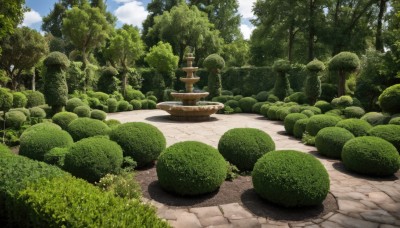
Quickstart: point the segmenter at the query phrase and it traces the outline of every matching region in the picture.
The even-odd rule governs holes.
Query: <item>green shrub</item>
[[[11,107],[16,108],[21,108],[26,107],[28,99],[27,99],[26,95],[21,92],[14,92],[13,94],[12,92],[13,100],[13,106]]]
[[[80,106],[84,106],[86,105],[81,99],[77,98],[72,98],[68,100],[66,104],[66,108],[65,106],[66,111],[71,112],[73,112],[75,108]]]
[[[307,97],[306,96],[304,92],[297,92],[290,95],[291,96],[286,97],[284,101],[287,102],[295,102],[299,104],[303,104],[308,103]]]
[[[93,136],[102,135],[108,135],[110,131],[110,128],[103,122],[99,120],[85,117],[86,118],[79,118],[72,121],[70,123],[67,128],[67,130],[71,135],[75,142],[85,138],[88,138]]]
[[[238,107],[239,107],[239,102],[236,100],[229,100],[225,102],[224,105],[227,106],[228,106],[234,109]]]
[[[392,118],[389,122],[389,124],[400,125],[400,117],[396,117]]]
[[[219,141],[218,145],[218,149],[223,156],[223,157],[242,171],[252,170],[256,161],[266,153],[275,149],[275,144],[271,137],[266,133],[258,129],[250,128],[236,128],[228,131],[223,134]]]
[[[133,158],[137,163],[138,167],[142,167],[154,161],[166,147],[166,140],[162,132],[155,127],[149,124],[138,122],[132,122],[119,125],[111,131],[110,139],[117,142],[122,148],[125,156],[129,156]]]
[[[222,90],[221,93],[221,95],[232,96],[234,95],[233,92],[232,92],[228,90]]]
[[[316,136],[318,132],[322,129],[326,127],[331,127],[336,125],[341,119],[338,117],[327,115],[315,115],[311,117],[310,117],[306,127],[306,131],[312,136]]]
[[[117,175],[113,174],[108,174],[101,178],[96,184],[101,190],[105,192],[109,192],[116,196],[127,199],[135,199],[139,200],[142,196],[141,192],[141,188],[139,184],[135,179],[135,172],[127,172],[123,171],[122,173]]]
[[[87,101],[88,101],[88,103],[89,107],[94,109],[102,105],[102,104],[98,98],[89,97]]]
[[[149,104],[148,100],[141,100],[140,103],[141,101],[141,105],[142,109],[148,109],[149,108]]]
[[[306,106],[300,106],[300,111],[308,110],[312,111],[315,115],[321,114],[322,112],[319,108],[312,106],[304,105]]]
[[[121,124],[121,122],[117,120],[113,119],[108,119],[110,120],[103,121],[111,128],[115,127]]]
[[[66,154],[63,168],[75,176],[86,180],[92,183],[100,180],[104,176],[109,173],[114,174],[118,173],[120,171],[123,159],[123,153],[121,147],[117,143],[105,138],[93,137],[80,140],[69,148],[69,153]]]
[[[30,116],[34,118],[38,118],[42,119],[46,117],[46,113],[42,108],[38,107],[33,107],[29,109],[30,113]]]
[[[367,113],[361,117],[361,119],[366,121],[372,125],[373,126],[381,125],[386,124],[390,121],[390,116],[385,115],[381,113],[375,112],[369,112]]]
[[[100,120],[105,120],[107,116],[107,113],[101,110],[97,110],[95,109],[91,111],[90,114],[90,118]]]
[[[162,188],[163,188],[167,191],[183,195],[198,195],[214,191],[224,182],[227,174],[227,164],[224,159],[215,148],[200,142],[190,141],[177,143],[167,148],[159,157],[156,168],[158,180]]]
[[[274,95],[280,99],[278,100],[282,100],[286,97],[289,96],[292,90],[291,90],[290,86],[290,82],[287,76],[287,74],[290,70],[291,68],[290,63],[289,61],[280,59],[275,61],[272,67],[275,72],[277,72],[278,76],[276,78],[275,84],[273,90],[272,90]]]
[[[151,95],[146,98],[149,100],[153,100],[151,101],[157,102],[157,100],[158,100],[156,96],[152,95]]]
[[[156,107],[157,103],[155,101],[151,100],[147,100],[148,102],[148,106],[147,104],[148,109],[156,109]]]
[[[73,112],[79,116],[77,117],[90,117],[90,109],[89,107],[85,105],[86,106],[79,106],[74,109]]]
[[[94,92],[90,95],[94,98],[97,98],[101,103],[105,103],[110,97],[107,93],[101,92]]]
[[[343,128],[337,127],[328,127],[319,131],[315,138],[315,145],[319,153],[328,157],[333,158],[341,158],[341,155],[344,144],[348,141],[354,138],[354,135],[349,131]]]
[[[361,118],[365,113],[364,109],[360,107],[354,106],[349,106],[351,107],[346,107],[343,111],[344,114],[346,118]]]
[[[288,114],[284,120],[284,126],[287,133],[287,134],[292,135],[294,134],[294,127],[296,122],[301,119],[305,119],[309,118],[305,115],[300,113],[290,113],[292,114]]]
[[[304,110],[300,113],[306,115],[308,117],[314,116],[315,115],[314,112],[313,112],[310,110]]]
[[[342,153],[342,159],[345,167],[350,170],[358,173],[376,176],[385,176],[394,174],[399,169],[400,165],[399,155],[395,147],[390,143],[383,139],[377,137],[369,136],[365,136],[361,137],[358,137],[349,141],[344,145]]]
[[[128,102],[124,100],[123,101],[119,101],[118,104],[118,108],[116,109],[120,112],[128,111],[129,102]]]
[[[225,66],[225,62],[223,58],[217,54],[210,54],[203,62],[203,66],[208,69],[206,70],[209,72],[207,86],[209,94],[209,98],[212,98],[217,96],[221,96],[221,92],[222,86],[220,71]]]
[[[343,112],[341,109],[333,109],[325,113],[327,115],[331,115],[339,117],[342,117],[340,116],[344,113]]]
[[[379,104],[382,110],[387,113],[393,114],[400,113],[400,84],[396,84],[385,89],[379,97]]]
[[[321,87],[322,93],[321,92],[320,100],[329,101],[333,101],[331,100],[337,96],[338,89],[337,85],[335,85],[328,83],[321,83]]]
[[[280,100],[279,97],[276,96],[272,94],[268,96],[268,100],[266,101],[273,103],[278,102]]]
[[[329,175],[321,162],[311,155],[297,151],[287,150],[285,151],[273,151],[268,153],[258,160],[252,173],[252,179],[255,191],[263,198],[274,203],[287,207],[296,207],[320,205],[324,200],[328,193],[330,185]]]
[[[107,101],[107,104],[108,112],[111,113],[117,112],[118,108],[118,102],[117,100],[113,98],[109,98]]]
[[[12,107],[13,103],[13,96],[9,91],[8,89],[0,88],[0,111],[7,111]]]
[[[305,119],[301,119],[295,122],[295,124],[293,128],[293,136],[296,138],[300,139],[302,138],[305,131],[306,131],[306,127],[309,121],[309,118]]]
[[[257,103],[253,105],[252,109],[252,113],[262,114],[261,113],[261,107],[265,104],[267,103],[265,102],[257,102]],[[231,100],[234,102],[237,102],[233,100]]]
[[[118,74],[119,74],[117,70],[114,67],[110,66],[108,67],[103,67],[105,68],[101,69],[101,73],[99,79],[97,83],[97,86],[98,90],[108,94],[111,93],[112,93],[119,88],[117,84],[119,80],[117,78]]]
[[[46,162],[48,164],[55,165],[61,168],[64,166],[64,162],[66,154],[70,152],[69,151],[68,148],[62,148],[56,147],[44,154],[44,162]]]
[[[66,147],[70,146],[73,142],[72,137],[66,132],[62,130],[57,129],[53,127],[45,127],[45,125],[41,127],[41,129],[37,126],[36,130],[31,130],[23,133],[20,139],[20,147],[19,154],[36,160],[42,161],[44,160],[44,156],[47,152],[56,147]]]
[[[13,154],[12,153],[12,152],[9,147],[1,143],[0,144],[0,157],[7,155]]]
[[[345,94],[345,87],[346,77],[352,72],[359,68],[360,64],[360,60],[356,54],[349,52],[340,52],[331,59],[329,63],[329,70],[332,71],[337,72],[338,76],[338,95],[341,96]]]
[[[321,101],[317,101],[314,106],[320,109],[322,113],[325,113],[333,109],[331,105],[331,104],[326,101],[320,100]]]
[[[244,97],[241,95],[236,95],[232,98],[237,101],[238,101]]]
[[[24,91],[25,96],[26,94],[27,99],[27,103],[26,107],[28,107],[29,108],[38,106],[43,105],[45,104],[45,100],[44,96],[41,92],[37,91],[26,90],[28,91]]]
[[[266,91],[263,91],[259,92],[256,96],[256,98],[258,102],[264,102],[268,100],[268,95],[269,97],[270,93]]]
[[[31,115],[30,110],[26,108],[13,108],[8,111],[18,111],[22,112],[28,119]]]
[[[376,126],[369,130],[368,133],[371,136],[373,136],[381,138],[389,142],[394,145],[399,153],[400,153],[400,126],[398,125],[388,124],[390,125],[382,125]]]
[[[5,121],[6,127],[9,127],[15,129],[20,129],[23,124],[27,119],[27,118],[23,112],[17,111],[10,111],[5,114]]]
[[[223,95],[221,96],[213,97],[212,100],[214,102],[226,103],[228,101],[233,99],[233,97],[231,96],[227,96]]]
[[[54,123],[58,125],[64,130],[65,130],[69,127],[68,126],[73,120],[78,119],[78,115],[72,112],[60,112],[56,114],[52,117],[53,124]]]
[[[359,119],[348,119],[340,121],[336,125],[336,127],[340,127],[345,129],[351,132],[355,137],[366,136],[368,135],[368,132],[372,127],[369,123],[363,120]]]
[[[335,108],[344,108],[349,107],[353,105],[353,98],[349,96],[342,96],[338,98],[335,98],[331,101],[331,105]]]
[[[239,100],[239,106],[242,110],[243,112],[247,113],[251,113],[252,111],[252,109],[253,105],[257,103],[257,100],[251,97],[245,97]]]
[[[130,103],[133,107],[133,110],[140,110],[142,108],[142,104],[140,100],[131,100]]]
[[[270,106],[267,112],[267,118],[271,120],[278,120],[279,118],[278,114],[277,113],[280,108],[279,106]]]
[[[125,100],[129,101],[134,100],[141,100],[145,99],[145,96],[141,91],[133,89],[127,89],[126,91]]]
[[[49,129],[61,130],[61,127],[59,125],[49,122],[44,122],[40,123],[33,125],[25,130],[21,136],[22,138],[24,134],[33,131],[47,131]]]
[[[290,110],[289,112],[290,107],[280,107],[277,112],[276,114],[278,119],[279,120],[284,121],[285,117],[289,114],[290,114]]]
[[[267,117],[267,114],[269,109],[272,105],[269,103],[262,105],[260,110],[260,114],[264,116],[265,117]]]
[[[36,106],[40,108],[41,108],[46,112],[46,116],[49,118],[50,118],[55,114],[51,108],[51,107],[46,104],[44,105]]]

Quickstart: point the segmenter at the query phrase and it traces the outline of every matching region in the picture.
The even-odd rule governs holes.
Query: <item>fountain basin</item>
[[[200,77],[195,77],[191,78],[180,78],[180,82],[181,81],[185,83],[188,83],[193,84],[199,81],[200,79]]]
[[[165,111],[169,113],[171,118],[175,120],[186,121],[202,121],[209,120],[211,115],[216,113],[220,109],[224,108],[224,104],[217,102],[204,102],[200,101],[194,106],[187,106],[182,104],[184,103],[177,101],[170,101],[166,102],[162,102],[157,104],[157,108]]]

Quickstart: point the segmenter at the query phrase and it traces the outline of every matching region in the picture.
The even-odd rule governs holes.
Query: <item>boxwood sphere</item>
[[[306,127],[309,121],[309,118],[305,118],[307,119],[301,119],[295,122],[295,124],[293,128],[293,136],[298,139],[300,139],[302,138],[304,133],[306,129]]]
[[[56,124],[49,122],[44,122],[40,123],[33,125],[25,130],[21,136],[22,137],[27,133],[31,131],[45,131],[50,128],[52,129],[61,130],[62,130],[60,126]]]
[[[328,193],[330,185],[328,173],[321,162],[311,155],[296,151],[288,150],[282,151],[273,151],[266,154],[258,160],[254,167],[252,174],[252,179],[255,191],[263,198],[274,203],[287,207],[295,207],[320,205],[326,197]]]
[[[110,134],[110,139],[117,142],[122,148],[125,156],[129,156],[133,158],[137,163],[138,167],[142,167],[152,162],[157,159],[161,152],[165,149],[166,145],[166,140],[162,132],[157,128],[149,124],[140,122],[132,122],[119,125],[117,127],[113,128]]]
[[[318,108],[323,112],[321,113],[324,113],[328,111],[332,110],[332,106],[329,102],[321,100],[319,101],[317,101],[314,106]]]
[[[124,100],[118,102],[118,107],[117,109],[119,112],[128,111],[129,102],[128,102]]]
[[[354,138],[354,135],[349,131],[343,128],[337,127],[328,127],[319,131],[315,138],[315,145],[319,153],[328,157],[333,158],[341,158],[341,155],[344,144],[348,141]]]
[[[392,118],[389,122],[389,124],[400,125],[400,117],[396,117]]]
[[[6,127],[14,128],[15,129],[19,129],[27,119],[27,118],[23,112],[19,111],[10,111],[5,114],[5,121]]]
[[[67,130],[71,135],[75,142],[80,140],[84,138],[88,138],[93,136],[102,135],[108,135],[110,131],[110,128],[103,122],[99,120],[85,117],[86,118],[79,118],[74,120],[68,125]]]
[[[79,106],[74,109],[73,112],[79,116],[77,117],[90,117],[90,108],[88,106],[84,105],[83,106]]]
[[[117,112],[118,106],[118,101],[114,98],[109,98],[107,101],[108,112],[112,113]]]
[[[327,127],[335,126],[341,119],[341,118],[333,116],[327,115],[321,114],[323,115],[315,115],[309,118],[309,122],[307,123],[306,130],[311,136],[316,136],[319,131],[324,128]]]
[[[133,110],[140,110],[142,108],[142,104],[140,100],[131,100],[130,103],[133,107]]]
[[[177,143],[167,148],[160,156],[157,162],[156,168],[159,184],[160,182],[161,187],[167,191],[183,195],[197,195],[215,191],[222,184],[226,177],[227,165],[224,159],[215,148],[200,142],[190,141]]]
[[[116,173],[120,170],[123,160],[123,153],[121,147],[117,143],[105,138],[95,137],[84,139],[74,144],[69,148],[69,152],[65,156],[64,164],[63,168],[75,176],[86,180],[89,182],[99,181],[102,177],[109,173]]]
[[[65,106],[66,111],[71,112],[73,112],[76,107],[80,106],[84,106],[86,105],[81,99],[77,98],[72,98],[68,100],[66,104],[66,108]]]
[[[33,91],[29,90],[24,92],[27,98],[27,103],[26,107],[30,108],[31,107],[35,107],[40,105],[44,105],[45,104],[45,100],[44,96],[41,92],[37,91]]]
[[[342,153],[342,160],[346,168],[357,173],[370,175],[377,176],[385,176],[394,174],[400,168],[400,164],[399,155],[395,147],[390,143],[383,139],[377,137],[371,136],[365,136],[361,137],[358,137],[349,141],[344,145]]]
[[[381,138],[389,142],[394,145],[399,153],[400,153],[400,126],[398,125],[388,124],[390,125],[380,125],[376,126],[369,130],[368,134],[371,136],[373,136]]]
[[[381,113],[375,112],[369,112],[362,116],[361,119],[366,121],[372,125],[373,126],[381,125],[383,124],[387,124],[390,120],[390,116],[385,115]]]
[[[72,112],[60,112],[56,114],[52,117],[53,124],[54,123],[60,126],[62,129],[67,130],[68,126],[73,120],[78,119],[78,115]]]
[[[101,110],[94,109],[96,110],[92,110],[90,114],[90,118],[95,119],[101,120],[105,120],[107,116],[107,113]]]
[[[355,106],[349,106],[351,107],[346,107],[343,111],[344,114],[346,118],[360,118],[365,114],[365,110],[363,108]]]
[[[35,160],[43,161],[45,153],[56,147],[67,147],[73,144],[73,140],[71,136],[65,131],[52,127],[41,125],[40,127],[36,127],[36,130],[32,129],[28,131],[24,132],[20,139],[20,147],[19,154]]]
[[[22,108],[26,106],[27,104],[28,99],[27,98],[25,94],[21,92],[14,92],[13,94],[12,92],[13,98],[13,106],[11,107],[16,108]]]
[[[12,152],[9,147],[1,143],[0,144],[0,157],[6,155],[11,155],[12,153]]]
[[[356,137],[363,136],[367,136],[368,134],[368,132],[372,127],[369,123],[363,120],[359,119],[347,119],[341,121],[336,124],[336,127],[340,127],[345,129],[349,131]]]
[[[277,120],[279,119],[279,115],[278,117],[277,113],[280,108],[280,106],[270,106],[267,112],[267,118],[271,120]]]
[[[396,84],[385,89],[379,97],[379,104],[383,111],[391,114],[400,113],[400,84]]]
[[[271,137],[266,133],[258,129],[250,128],[236,128],[228,131],[223,134],[219,141],[218,145],[218,149],[224,158],[234,165],[236,165],[241,171],[252,170],[256,161],[266,153],[270,151],[275,150],[275,144]]]
[[[242,110],[243,112],[247,113],[251,113],[252,111],[252,109],[253,105],[257,103],[257,100],[251,97],[245,97],[239,100],[239,106]]]
[[[29,109],[31,117],[38,118],[44,118],[46,117],[46,113],[42,108],[38,107],[33,107]]]
[[[286,131],[289,135],[293,135],[294,126],[297,121],[301,119],[305,119],[309,118],[304,114],[298,113],[290,113],[292,114],[288,114],[284,120],[284,126]]]

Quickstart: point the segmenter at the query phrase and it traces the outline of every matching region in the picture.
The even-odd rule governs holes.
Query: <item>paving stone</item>
[[[315,219],[311,221],[314,222],[312,223],[318,224],[323,222],[325,220],[323,219]]]
[[[257,218],[260,224],[262,224],[267,223],[267,219],[263,217],[259,217]]]
[[[225,217],[231,220],[236,219],[240,219],[251,218],[254,216],[246,210],[240,205],[237,203],[234,203],[230,204],[220,205],[221,210],[222,209],[224,217]]]
[[[289,228],[289,225],[287,224],[281,225],[267,224],[263,224],[262,223],[261,228]]]
[[[166,210],[160,210],[160,208],[157,212],[158,216],[165,219],[170,220],[177,220],[177,216],[178,216],[182,213],[188,211],[185,209],[170,209],[166,208]]]
[[[400,202],[400,191],[393,187],[385,184],[381,184],[376,186],[378,188],[387,194],[391,199],[395,201]]]
[[[377,228],[379,225],[376,223],[366,221],[358,219],[340,214],[336,214],[334,215],[328,219],[330,221],[341,225],[345,227],[352,228],[357,228],[361,227],[366,228]]]
[[[221,216],[214,216],[212,217],[208,217],[198,218],[202,226],[207,227],[207,226],[224,225],[229,224],[229,222],[225,217]]]
[[[289,223],[289,226],[292,227],[301,227],[315,225],[313,222],[297,222],[295,223]]]
[[[379,209],[379,206],[375,204],[375,203],[368,200],[360,200],[360,203],[364,204],[364,205],[370,209]]]
[[[385,224],[383,224],[378,227],[380,228],[398,228],[398,226],[391,225]]]
[[[332,212],[329,212],[329,213],[323,216],[322,218],[326,220],[327,219],[334,215],[336,213]]]
[[[337,201],[339,208],[339,210],[349,212],[357,212],[364,211],[368,209],[364,204],[352,200],[348,200],[338,199]]]
[[[225,224],[221,225],[217,225],[213,226],[215,225],[209,226],[206,227],[208,228],[233,228],[233,225],[231,224]]]
[[[186,212],[182,212],[182,213],[177,214],[177,219],[174,221],[170,221],[170,223],[173,227],[178,228],[201,228],[202,226],[195,214]]]
[[[349,192],[345,193],[339,192],[341,193],[336,193],[335,197],[336,196],[338,198],[348,200],[361,200],[366,199],[369,197],[364,194],[357,192]]]
[[[319,225],[321,226],[319,227],[326,228],[336,228],[343,227],[343,226],[338,224],[331,221],[325,221]]]
[[[222,216],[224,215],[222,213],[218,206],[211,206],[213,207],[209,207],[191,208],[189,211],[196,214],[199,218],[209,217]]]
[[[257,218],[248,218],[246,219],[235,219],[229,220],[233,226],[235,228],[261,228],[261,224],[259,222]]]
[[[391,203],[395,203],[386,193],[382,192],[372,192],[368,194],[369,198],[369,200],[378,204],[378,205],[380,204]]]
[[[376,222],[383,224],[394,224],[396,218],[395,218],[384,210],[369,210],[371,211],[367,211],[360,214],[363,218],[369,221]]]

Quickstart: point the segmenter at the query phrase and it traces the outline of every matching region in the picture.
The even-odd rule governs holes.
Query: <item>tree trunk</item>
[[[312,61],[314,58],[314,45],[315,29],[314,18],[315,4],[315,0],[309,0],[309,25],[308,44],[308,61]]]
[[[388,0],[380,0],[379,5],[378,23],[377,26],[376,37],[375,46],[377,51],[384,52],[383,38],[382,34],[383,20],[384,14],[386,10],[386,4]]]
[[[86,94],[88,82],[88,75],[86,71],[86,70],[88,63],[86,50],[85,47],[82,51],[82,65],[81,69],[84,74],[84,78],[83,83],[84,81],[84,87],[83,89]]]
[[[346,75],[344,71],[340,70],[339,73],[338,90],[338,97],[345,95],[345,87],[346,79],[345,77]]]
[[[127,71],[124,67],[122,74],[122,93],[124,97],[126,97],[126,93],[127,81]]]
[[[33,69],[32,73],[33,71],[32,80],[32,91],[35,91],[36,89],[36,70],[34,67]]]
[[[294,43],[295,31],[294,31],[295,29],[293,23],[292,23],[289,28],[289,32],[288,47],[288,59],[291,64],[293,60],[293,47]]]

